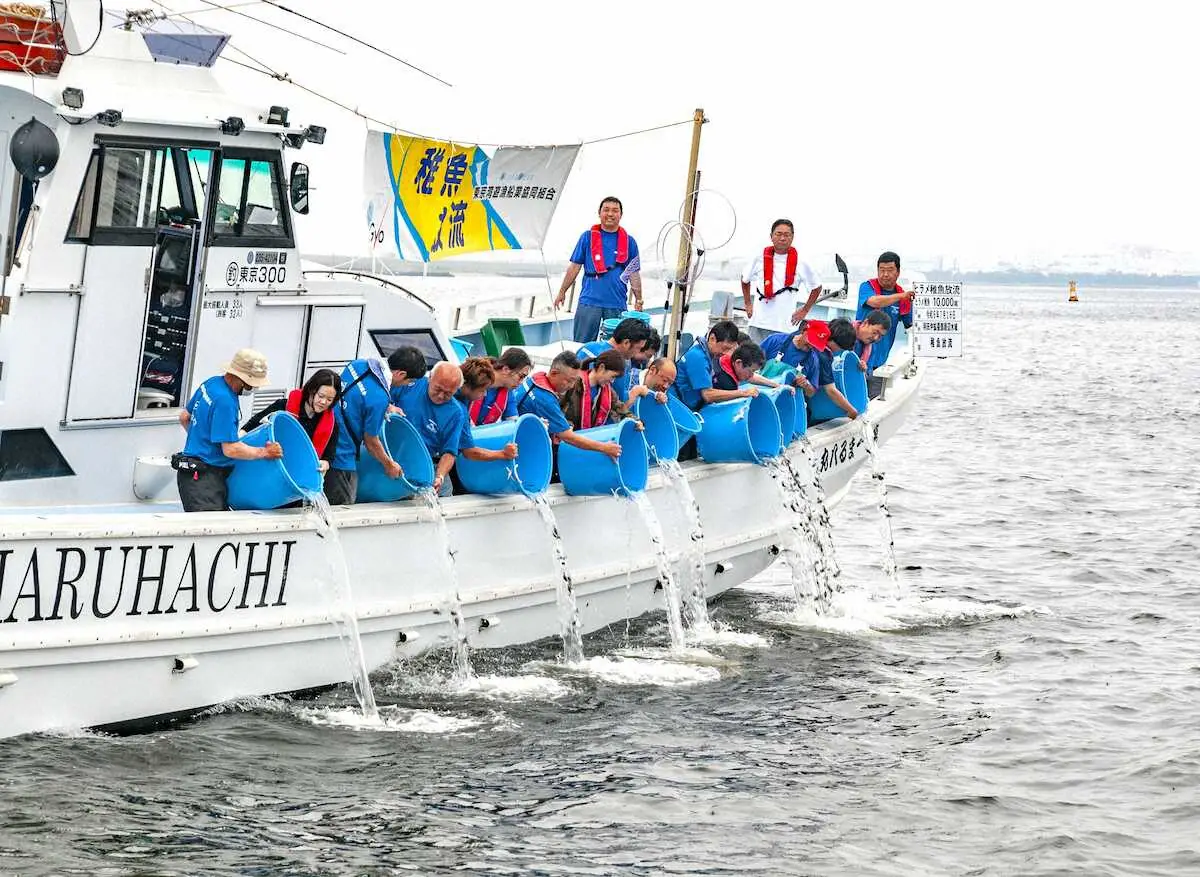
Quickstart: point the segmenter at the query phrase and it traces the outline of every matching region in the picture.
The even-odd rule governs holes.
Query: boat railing
[[[450,331],[460,331],[464,326],[475,327],[479,322],[479,306],[501,301],[512,301],[511,313],[531,321],[537,312],[538,301],[544,294],[535,293],[515,294],[509,292],[487,297],[476,298],[469,302],[455,306],[450,316]],[[569,288],[567,298],[561,311],[566,313],[573,312],[575,303],[577,281],[573,281]]]
[[[407,288],[392,280],[373,274],[351,270],[339,269],[319,268],[321,269],[308,269],[302,272],[305,278],[326,278],[330,279],[345,278],[354,280],[358,282],[372,282],[382,287],[396,291],[410,298],[424,307],[432,314],[436,314],[435,308],[427,301]]]

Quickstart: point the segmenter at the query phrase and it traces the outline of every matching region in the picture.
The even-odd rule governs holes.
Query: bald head
[[[464,379],[461,368],[455,364],[447,362],[440,362],[434,366],[429,376],[428,393],[430,400],[435,404],[444,404],[450,401],[458,390],[463,385]]]
[[[665,357],[660,357],[652,362],[646,372],[645,383],[648,388],[655,392],[664,391],[674,383],[677,373],[677,368],[673,361]]]

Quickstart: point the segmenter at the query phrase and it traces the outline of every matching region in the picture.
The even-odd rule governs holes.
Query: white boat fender
[[[18,680],[17,675],[9,671],[0,670],[0,688],[4,688],[15,684]]]
[[[480,619],[479,624],[480,631],[482,631],[494,627],[498,627],[500,623],[500,618],[493,616],[485,616]]]
[[[418,631],[400,631],[397,636],[397,642],[400,644],[410,643],[419,639],[420,635]]]
[[[172,674],[183,674],[198,667],[198,661],[194,656],[188,655],[183,655],[174,657]]]

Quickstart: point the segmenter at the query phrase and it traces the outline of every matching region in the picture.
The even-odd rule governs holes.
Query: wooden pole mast
[[[668,341],[668,356],[673,360],[677,358],[683,318],[683,304],[687,297],[688,276],[692,254],[691,234],[694,227],[697,200],[696,185],[701,129],[706,120],[703,109],[698,107],[694,113],[692,138],[684,204],[684,212],[677,264],[677,271],[671,307],[671,317]]]

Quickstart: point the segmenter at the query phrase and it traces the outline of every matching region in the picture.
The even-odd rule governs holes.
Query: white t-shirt
[[[775,294],[770,301],[759,297],[764,285],[763,252],[759,251],[743,270],[741,281],[750,284],[753,313],[748,325],[777,332],[789,332],[795,329],[790,319],[795,310],[803,305],[811,291],[822,284],[814,269],[803,259],[799,257],[793,284],[800,292],[789,291]],[[773,263],[773,286],[778,291],[786,285],[787,254],[775,253]]]

